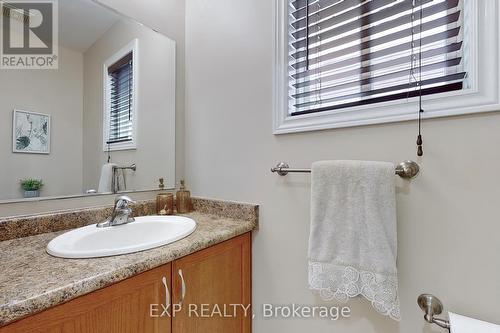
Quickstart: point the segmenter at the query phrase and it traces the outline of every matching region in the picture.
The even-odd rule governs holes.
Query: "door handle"
[[[165,308],[166,306],[167,310],[170,305],[170,294],[166,277],[162,277],[162,282],[165,288]]]
[[[181,283],[181,297],[179,303],[179,307],[182,307],[182,303],[183,304],[186,292],[186,286],[182,271],[182,269],[179,269],[178,272],[179,277],[180,275]]]

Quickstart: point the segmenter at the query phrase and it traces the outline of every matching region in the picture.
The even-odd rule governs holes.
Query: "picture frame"
[[[44,154],[50,154],[51,138],[51,115],[17,109],[13,109],[13,126],[12,130],[13,152],[16,153]]]

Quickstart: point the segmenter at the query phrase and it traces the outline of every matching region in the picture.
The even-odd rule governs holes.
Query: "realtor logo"
[[[58,69],[58,53],[57,40],[58,36],[57,7],[57,0],[48,0],[33,2],[14,0],[4,1],[0,0],[0,5],[2,12],[0,23],[1,32],[0,69]]]

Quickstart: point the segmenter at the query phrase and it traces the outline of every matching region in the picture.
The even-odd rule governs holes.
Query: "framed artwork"
[[[20,110],[13,110],[13,153],[25,153],[46,154],[50,154],[50,115]]]

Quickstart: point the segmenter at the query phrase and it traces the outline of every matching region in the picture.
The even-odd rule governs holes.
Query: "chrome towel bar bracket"
[[[437,325],[445,329],[450,329],[450,325],[449,321],[439,318],[434,316],[441,314],[443,310],[443,306],[441,302],[438,298],[433,295],[429,294],[422,294],[417,298],[417,303],[424,313],[424,320],[429,323]]]
[[[402,162],[396,166],[395,170],[395,174],[405,179],[411,179],[417,176],[420,170],[419,165],[415,162],[410,160]],[[273,168],[271,170],[272,173],[276,173],[281,176],[285,176],[289,173],[309,173],[312,171],[309,169],[294,169],[289,167],[288,163],[284,162],[280,162]]]

